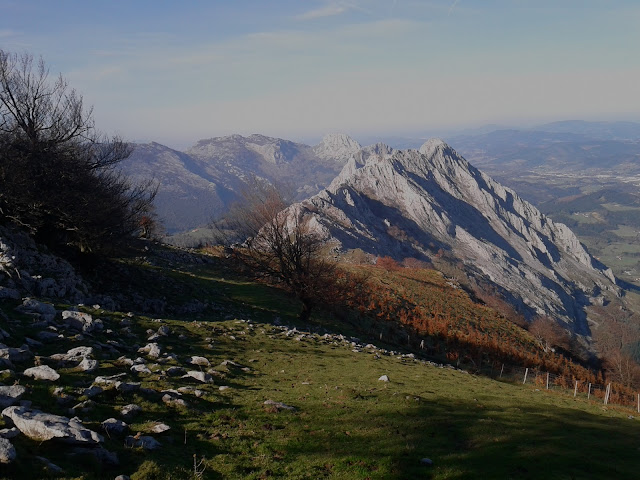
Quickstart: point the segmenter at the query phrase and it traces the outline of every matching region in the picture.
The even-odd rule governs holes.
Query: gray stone
[[[160,447],[162,445],[156,439],[150,436],[141,436],[137,438],[133,436],[128,436],[125,440],[125,446],[132,448],[141,448],[145,450],[154,450]]]
[[[62,311],[63,322],[69,327],[87,333],[95,331],[101,331],[104,327],[102,321],[98,319],[94,320],[92,316],[87,313],[69,310]]]
[[[83,413],[87,413],[89,412],[95,407],[96,403],[92,400],[86,400],[84,401],[79,403],[69,409],[69,413],[73,415],[77,414],[78,412],[79,411]]]
[[[90,359],[85,357],[82,360],[78,365],[78,366],[82,371],[89,372],[95,371],[98,367],[99,365],[98,361],[94,359]]]
[[[110,376],[99,376],[94,379],[94,383],[98,384],[113,385],[128,374],[124,373],[120,373]]]
[[[38,460],[45,465],[45,469],[50,473],[58,474],[59,473],[63,473],[63,469],[50,461],[47,458],[39,456],[35,456],[34,458]]]
[[[50,367],[46,365],[42,365],[33,367],[26,369],[23,373],[23,375],[31,377],[37,380],[41,380],[54,381],[59,380],[60,376],[55,370]]]
[[[207,358],[200,356],[192,356],[189,361],[190,364],[200,366],[208,367],[210,366],[210,362]]]
[[[23,312],[33,313],[37,313],[44,316],[45,318],[52,319],[55,317],[56,313],[55,307],[51,304],[41,302],[32,298],[25,298],[23,303],[18,309]]]
[[[155,423],[151,428],[151,432],[158,434],[170,430],[169,426],[163,423]]]
[[[104,389],[98,386],[92,386],[81,390],[81,394],[90,398],[91,398],[100,394],[104,392]]]
[[[130,477],[126,475],[118,475],[118,476],[113,479],[115,480],[130,480]]]
[[[138,382],[135,383],[131,382],[116,382],[115,387],[119,392],[126,393],[131,393],[139,390],[141,384]]]
[[[61,416],[45,413],[38,410],[31,410],[24,407],[13,406],[3,409],[2,416],[9,420],[24,434],[31,439],[38,441],[44,441],[55,439],[62,441],[66,443],[95,445],[103,441],[103,437],[95,432],[86,428],[78,421]]]
[[[135,364],[129,369],[133,372],[138,373],[149,374],[153,372],[144,364]]]
[[[162,400],[165,404],[170,406],[187,407],[187,403],[181,398],[180,398],[179,394],[166,393],[162,396]]]
[[[26,387],[21,385],[12,385],[10,386],[0,386],[0,408],[5,408],[9,406],[13,405],[19,401],[22,396],[26,391]]]
[[[161,351],[160,346],[156,343],[149,343],[139,349],[138,348],[138,353],[144,353],[148,356],[152,358],[156,358],[160,357],[161,353]]]
[[[184,376],[183,374],[182,378],[192,378],[200,382],[205,383],[212,383],[213,381],[213,377],[209,374],[205,372],[197,371],[188,371]]]
[[[96,462],[101,465],[109,467],[118,466],[120,463],[116,453],[108,451],[102,447],[94,448],[89,448],[75,447],[68,452],[69,457],[83,456],[92,458]]]
[[[381,376],[380,376],[378,380],[384,382],[389,382],[389,378],[386,374]]]
[[[37,333],[36,332],[36,337],[40,340],[44,342],[50,342],[56,340],[60,338],[60,334],[57,333],[53,331],[48,330],[44,330]]]
[[[295,411],[296,409],[295,407],[285,404],[281,402],[277,402],[272,400],[266,400],[263,405],[267,405],[276,408],[278,411],[281,410]]]
[[[203,396],[205,392],[202,390],[195,388],[191,386],[185,386],[178,388],[178,393],[184,393],[191,394],[199,398]]]
[[[433,461],[430,459],[425,457],[420,460],[421,465],[426,466],[431,466],[433,465]]]
[[[102,427],[108,435],[122,435],[129,429],[128,425],[124,422],[120,420],[114,418],[110,418],[102,422]]]
[[[13,428],[6,428],[0,429],[0,437],[7,439],[11,439],[14,438],[20,434],[20,431],[15,427],[11,427]]]
[[[142,408],[138,405],[134,404],[129,404],[122,408],[121,413],[123,417],[128,419],[133,417],[137,415],[141,412],[142,412]]]
[[[167,369],[165,373],[169,376],[170,376],[174,377],[183,375],[185,373],[185,369],[181,367],[173,366]]]
[[[26,345],[22,346],[19,348],[9,347],[3,344],[0,344],[0,359],[5,359],[13,363],[20,363],[25,362],[33,358],[35,356]]]
[[[0,437],[0,463],[4,464],[8,464],[12,462],[16,457],[16,451],[13,445],[8,439]]]

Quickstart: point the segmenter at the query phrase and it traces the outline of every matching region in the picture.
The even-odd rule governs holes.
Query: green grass
[[[173,330],[170,338],[159,340],[163,350],[179,356],[160,367],[183,365],[190,355],[206,356],[218,373],[214,386],[153,374],[128,376],[131,381],[141,381],[143,387],[158,389],[193,386],[205,392],[201,398],[185,394],[189,408],[167,407],[157,398],[140,393],[122,394],[112,389],[95,398],[96,408],[82,416],[87,427],[100,431],[100,422],[110,416],[119,417],[118,410],[129,402],[143,406],[143,414],[131,421],[132,433],[147,433],[155,420],[167,423],[172,430],[155,436],[164,446],[153,453],[124,447],[122,438],[105,438],[105,448],[118,454],[122,465],[112,469],[95,465],[90,459],[68,458],[66,447],[17,438],[18,461],[0,471],[0,478],[49,478],[31,455],[45,456],[66,470],[61,479],[112,479],[123,472],[136,480],[197,478],[193,471],[194,456],[205,468],[202,479],[251,479],[274,478],[301,479],[429,479],[506,478],[531,479],[636,478],[639,465],[640,424],[633,411],[579,398],[560,392],[539,391],[534,387],[500,382],[390,354],[376,355],[371,349],[354,352],[349,340],[325,339],[317,332],[300,339],[269,323],[276,317],[286,324],[294,324],[298,305],[277,290],[223,274],[216,265],[171,274],[199,290],[209,286],[207,299],[218,303],[221,312],[162,319]],[[118,355],[96,352],[102,367],[92,374],[60,369],[62,377],[58,383],[71,395],[78,386],[89,386],[93,377],[125,371],[115,362]],[[47,412],[68,415],[68,406],[54,401],[52,385],[31,382],[32,390],[26,397]],[[156,330],[160,324],[149,317],[134,316],[132,330],[136,336],[122,340],[132,349],[125,356],[136,358],[135,345],[145,345],[147,328]],[[117,333],[96,335],[101,343],[118,336],[121,313],[92,311]],[[8,325],[19,343],[21,333],[31,333],[26,318],[11,314],[11,304],[3,304],[3,310],[21,323]],[[43,346],[44,355],[92,342],[71,338],[60,344]],[[269,399],[295,406],[295,412],[277,411],[263,403]],[[249,369],[220,365],[228,358]],[[335,325],[335,319],[318,316],[315,322]],[[421,466],[420,458],[432,458],[433,467]],[[377,380],[383,373],[390,377],[389,384]],[[232,387],[220,392],[219,385]]]

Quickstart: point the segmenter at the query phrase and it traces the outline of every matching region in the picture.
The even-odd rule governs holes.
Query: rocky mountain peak
[[[360,144],[346,134],[335,133],[324,135],[321,143],[312,148],[315,154],[324,159],[346,159],[357,152],[362,148]]]
[[[442,150],[450,148],[444,141],[438,138],[432,138],[423,143],[419,150],[418,150],[421,154],[429,156],[433,155],[437,150]]]
[[[577,334],[588,336],[589,330],[584,305],[602,302],[602,295],[619,295],[612,272],[594,260],[567,226],[554,222],[516,194],[473,167],[443,141],[433,138],[418,150],[394,150],[382,145],[366,148],[351,157],[340,174],[327,189],[295,207],[312,218],[310,224],[328,240],[344,250],[359,248],[370,254],[397,258],[416,257],[437,262],[443,254],[463,268],[468,276],[492,287],[527,317],[546,314],[561,319]]]

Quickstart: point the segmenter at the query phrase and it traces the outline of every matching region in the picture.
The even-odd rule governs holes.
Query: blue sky
[[[523,125],[565,119],[640,120],[640,3],[636,0],[382,0],[216,1],[122,0],[100,1],[0,0],[0,49],[42,55],[53,73],[62,73],[93,107],[99,129],[135,141],[155,141],[182,149],[199,139],[235,133],[259,133],[293,139],[317,138],[328,132],[344,132],[353,135],[412,135],[492,123]]]

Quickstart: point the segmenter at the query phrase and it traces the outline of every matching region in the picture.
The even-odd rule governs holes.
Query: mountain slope
[[[567,227],[553,222],[530,204],[473,167],[441,140],[429,140],[418,150],[396,151],[382,144],[363,149],[351,158],[341,173],[328,188],[310,199],[292,207],[299,214],[309,219],[311,227],[344,249],[360,248],[366,252],[398,258],[414,257],[435,259],[442,256],[461,263],[466,274],[490,284],[529,318],[537,314],[547,314],[564,321],[569,329],[582,336],[590,335],[584,305],[605,302],[603,295],[618,295],[613,274],[593,259]]]
[[[296,198],[300,200],[316,193],[327,185],[341,169],[349,156],[361,147],[347,136],[338,134],[325,136],[322,143],[315,147],[276,138],[255,134],[246,137],[235,135],[202,140],[187,151],[189,155],[199,161],[205,170],[222,171],[226,172],[225,185],[232,190],[242,188],[243,182],[249,177],[254,175],[275,183],[282,184],[293,191]]]
[[[159,183],[159,189],[155,203],[157,214],[169,234],[188,230],[208,224],[211,220],[224,214],[246,186],[247,180],[255,176],[290,190],[296,200],[301,200],[315,194],[327,186],[340,171],[349,157],[362,147],[345,134],[331,134],[324,137],[321,143],[314,147],[285,140],[256,134],[248,136],[234,135],[201,140],[186,152],[180,152],[156,143],[136,145],[132,155],[122,163],[123,170],[135,181],[142,182],[152,178]]]
[[[154,204],[158,215],[169,233],[186,230],[208,223],[213,218],[226,210],[230,202],[237,198],[234,192],[224,185],[225,174],[212,168],[205,169],[201,164],[188,155],[157,143],[136,145],[132,155],[122,163],[123,170],[135,181],[142,182],[153,178],[158,184],[159,188]]]

